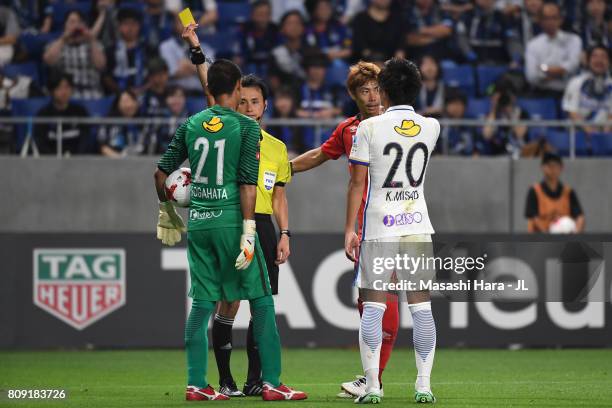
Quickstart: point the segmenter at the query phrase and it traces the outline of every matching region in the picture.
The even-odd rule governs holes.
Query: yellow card
[[[188,27],[191,24],[196,24],[195,20],[189,8],[186,8],[183,10],[178,14],[182,24],[184,27]]]

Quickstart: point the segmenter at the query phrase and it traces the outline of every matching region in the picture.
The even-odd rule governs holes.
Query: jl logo
[[[78,330],[82,330],[102,318],[108,315],[125,304],[126,299],[125,264],[125,251],[121,249],[34,249],[33,264],[34,273],[33,292],[34,304]]]

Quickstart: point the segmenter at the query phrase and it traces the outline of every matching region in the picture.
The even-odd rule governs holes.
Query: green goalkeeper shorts
[[[246,270],[237,270],[234,265],[240,251],[241,228],[223,228],[220,229],[188,231],[188,259],[190,268],[191,284],[189,296],[198,300],[216,301],[223,300],[228,301],[253,299],[271,294],[270,286],[265,262],[259,240],[256,235],[255,252],[252,262]]]

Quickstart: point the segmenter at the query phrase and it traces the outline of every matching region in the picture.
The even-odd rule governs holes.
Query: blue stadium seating
[[[197,113],[203,110],[207,107],[206,99],[202,97],[188,97],[186,101],[186,106],[187,110],[190,115]]]
[[[237,24],[242,23],[248,20],[250,16],[251,8],[249,3],[244,1],[228,2],[220,1],[222,2],[217,2],[218,12],[219,18],[217,24],[218,26],[222,27],[228,24]]]
[[[524,109],[528,112],[532,119],[542,119],[546,120],[557,119],[557,106],[555,100],[551,98],[519,98],[517,102],[520,107]]]
[[[466,115],[469,118],[483,118],[489,113],[490,109],[490,98],[469,98]]]
[[[492,84],[494,84],[496,80],[508,70],[505,66],[478,65],[476,69],[477,76],[478,80],[478,93],[482,96],[486,95],[487,86],[488,87]]]
[[[202,42],[210,46],[215,52],[216,58],[231,58],[232,54],[236,51],[238,46],[236,32],[233,30],[227,30],[225,31],[218,31],[212,34],[207,34],[203,37]]]
[[[328,67],[326,77],[326,83],[333,86],[344,86],[348,73],[349,67],[344,61],[336,60]]]
[[[549,128],[546,132],[546,138],[550,144],[554,147],[560,155],[569,156],[570,148],[570,134],[566,129],[560,130]],[[588,147],[585,134],[582,132],[576,132],[576,155],[581,156],[587,155]]]
[[[458,87],[469,97],[475,96],[476,86],[473,68],[471,65],[459,65],[453,66],[449,64],[443,67],[443,78],[446,85],[452,87]]]
[[[18,41],[27,53],[29,59],[34,60],[41,60],[45,47],[50,43],[59,37],[61,33],[55,33],[39,34],[25,33],[20,36]]]
[[[612,133],[596,133],[591,135],[591,141],[592,151],[594,156],[608,156],[612,155]]]
[[[10,77],[15,77],[19,75],[30,77],[36,84],[40,85],[40,76],[38,66],[35,62],[25,62],[27,63],[12,64],[8,64],[1,68],[5,76]]]
[[[104,117],[109,113],[114,100],[114,96],[97,99],[76,99],[72,101],[85,107],[91,116],[98,117]]]

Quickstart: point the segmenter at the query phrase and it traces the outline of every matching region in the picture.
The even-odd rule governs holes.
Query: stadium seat
[[[591,140],[592,152],[594,156],[612,156],[612,133],[595,133],[591,135]]]
[[[557,119],[557,108],[555,100],[551,98],[518,98],[518,105],[527,111],[531,117],[531,119],[537,119],[552,120]]]
[[[45,47],[50,43],[59,37],[62,34],[57,32],[55,33],[39,34],[25,33],[20,36],[18,41],[21,45],[28,55],[28,59],[33,60],[41,60]]]
[[[349,66],[345,62],[338,60],[336,60],[328,67],[326,77],[326,83],[333,86],[344,86],[348,73]]]
[[[478,82],[478,93],[482,96],[486,95],[487,88],[496,82],[498,78],[506,72],[507,68],[503,66],[479,65],[476,69],[477,76]]]
[[[546,138],[550,144],[554,147],[561,156],[569,156],[570,152],[570,132],[566,129],[559,130],[550,128],[546,132]],[[577,156],[583,156],[588,154],[588,146],[586,140],[586,135],[582,132],[577,131],[576,134],[576,145],[575,147]]]
[[[98,99],[76,99],[72,101],[85,107],[91,116],[96,117],[104,117],[109,113],[115,97],[106,97]]]
[[[203,42],[212,48],[215,52],[216,58],[231,58],[236,51],[238,47],[236,36],[236,32],[232,30],[228,30],[224,31],[219,31],[215,33],[205,35]]]
[[[468,101],[467,111],[466,112],[466,116],[470,118],[483,118],[489,113],[490,109],[490,98],[470,98]]]
[[[444,81],[447,86],[460,88],[469,97],[475,96],[476,85],[474,77],[473,68],[471,65],[458,65],[454,66],[443,67],[443,75]]]
[[[20,75],[28,77],[32,79],[35,84],[40,84],[40,78],[38,66],[35,62],[27,62],[25,63],[13,64],[9,64],[5,65],[2,69],[5,76],[10,77],[16,77]]]
[[[217,24],[219,27],[223,27],[229,24],[238,24],[243,23],[249,19],[251,10],[250,3],[243,1],[237,1],[233,2],[225,1],[221,1],[217,3],[219,18]]]
[[[203,110],[207,107],[206,99],[202,97],[188,97],[186,101],[186,107],[189,114],[192,115],[199,112]]]

